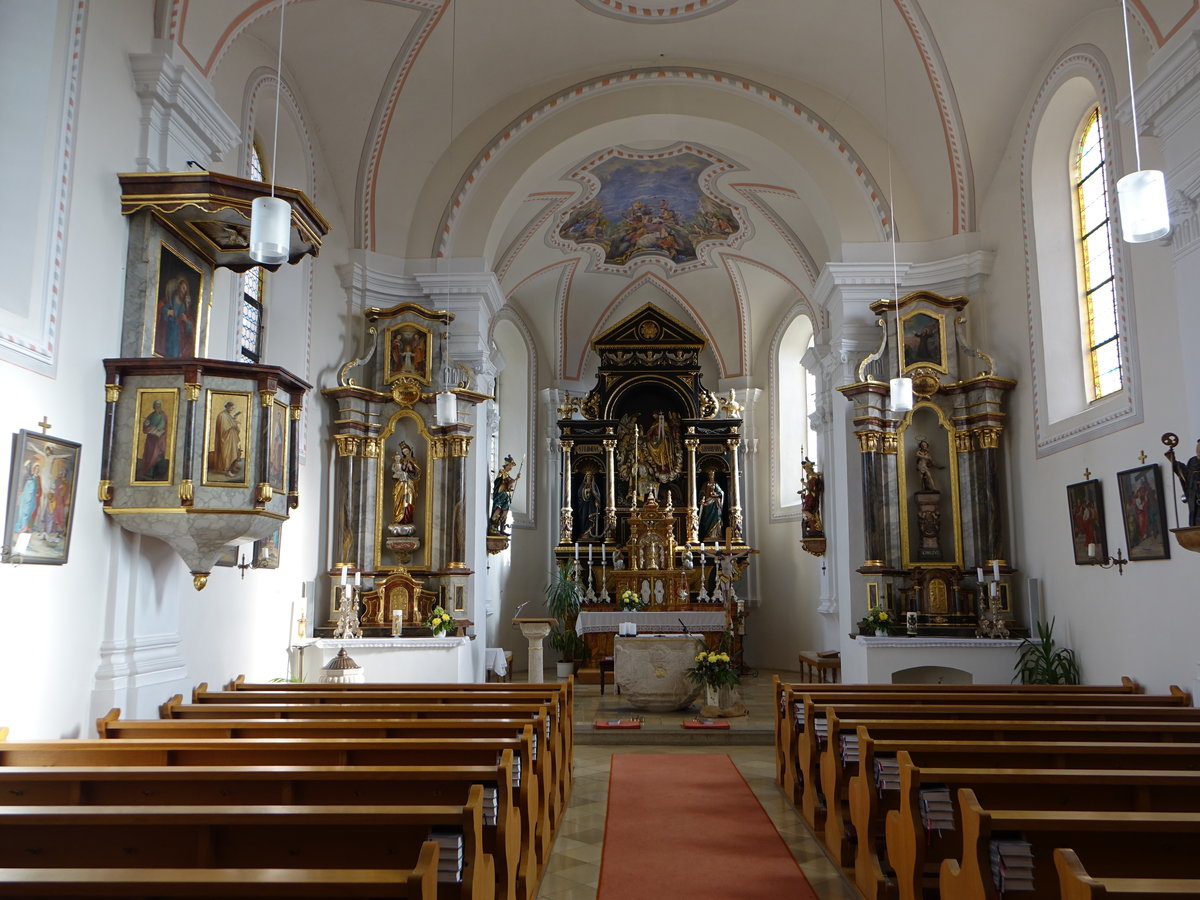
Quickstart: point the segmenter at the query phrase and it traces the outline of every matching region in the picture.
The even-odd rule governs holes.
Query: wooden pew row
[[[939,876],[941,900],[988,900],[999,896],[991,876],[990,841],[1001,832],[1012,833],[1031,844],[1034,890],[1020,893],[1021,898],[1059,898],[1053,851],[1058,848],[1072,848],[1083,866],[1100,877],[1136,877],[1151,871],[1157,877],[1191,879],[1200,878],[1200,854],[1196,853],[1196,837],[1200,832],[1200,812],[1099,811],[1095,810],[1033,810],[983,807],[970,789],[960,789],[958,803],[963,815],[962,829],[963,851],[962,860],[944,859]]]
[[[515,807],[512,785],[512,751],[504,750],[500,764],[492,766],[322,767],[277,766],[251,767],[204,766],[0,767],[0,795],[8,805],[181,805],[395,805],[466,804],[474,784],[495,790],[495,824],[489,825],[486,818],[482,830],[484,851],[492,855],[496,870],[498,898],[533,900],[536,878],[530,861],[521,869],[521,812]]]
[[[544,709],[530,723],[530,719],[428,719],[406,720],[352,716],[336,719],[121,720],[117,709],[97,721],[98,736],[102,739],[206,738],[215,739],[328,737],[349,740],[420,737],[448,738],[497,737],[513,736],[528,740],[528,752],[519,753],[521,770],[535,774],[539,792],[538,803],[539,818],[534,829],[541,829],[548,842],[557,826],[557,819],[551,820],[556,794],[556,762],[551,752],[538,752],[538,736],[545,732]]]
[[[953,807],[953,828],[936,838],[928,834],[922,820],[920,796],[922,788],[932,785],[949,790],[953,805],[959,788],[970,788],[982,805],[1032,809],[1108,810],[1200,812],[1200,771],[1159,770],[1149,769],[992,768],[957,766],[917,766],[905,750],[898,754],[900,775],[899,808],[888,813],[886,823],[887,852],[901,900],[919,900],[928,886],[926,874],[935,885],[938,867],[942,858],[961,858],[960,811]],[[1110,760],[1132,767],[1154,757],[1143,748],[1111,754]],[[869,835],[860,835],[855,867],[855,883],[862,882],[860,870]],[[1026,760],[1010,757],[1007,762],[1024,765]],[[879,889],[863,891],[869,897],[879,896]]]
[[[897,894],[891,879],[884,879],[881,860],[887,856],[882,846],[886,817],[899,808],[900,789],[877,791],[874,769],[875,759],[897,757],[903,752],[918,765],[936,767],[1052,768],[1057,769],[1115,769],[1200,771],[1200,743],[1153,743],[1135,740],[1118,742],[1102,740],[1076,741],[1063,739],[1055,732],[1041,732],[1041,739],[1030,740],[1034,732],[1017,732],[1015,740],[994,740],[990,734],[964,740],[959,732],[938,731],[949,739],[904,738],[891,740],[873,738],[867,727],[859,726],[859,772],[849,780],[850,817],[855,837],[854,879],[861,892],[867,897],[890,896]]]
[[[832,685],[784,682],[776,674],[772,678],[772,695],[774,699],[775,737],[777,771],[776,780],[782,787],[784,775],[784,756],[795,743],[793,703],[786,694],[798,695],[820,691],[834,697],[843,692],[852,693],[867,690],[885,696],[908,691],[926,691],[951,696],[962,694],[989,693],[1015,691],[1026,694],[1051,693],[1071,693],[1131,695],[1141,693],[1144,689],[1133,679],[1123,675],[1120,685],[1072,685],[1068,686],[992,684],[836,684]]]
[[[350,742],[340,738],[274,739],[248,738],[219,740],[203,739],[80,739],[53,741],[0,741],[0,767],[101,766],[214,766],[239,767],[286,766],[425,766],[433,760],[440,766],[494,766],[507,750],[514,761],[529,758],[530,741],[528,733],[522,737],[357,739]],[[523,872],[536,890],[549,855],[551,837],[543,821],[536,775],[526,762],[514,778],[517,808],[521,811],[519,878]]]
[[[818,795],[825,794],[827,807],[829,785],[839,785],[841,790],[832,796],[841,796],[847,782],[840,772],[840,743],[843,732],[853,736],[858,724],[879,721],[891,722],[953,719],[961,722],[994,720],[1008,722],[1019,720],[1041,720],[1105,722],[1151,722],[1181,727],[1183,734],[1190,728],[1200,728],[1200,709],[1189,707],[1166,707],[1148,708],[1094,705],[1067,706],[1054,704],[991,703],[984,705],[955,703],[951,704],[839,704],[823,703],[819,710],[806,699],[807,719],[814,726],[800,731],[797,736],[797,776],[801,810],[811,824],[819,828],[822,824]],[[821,772],[824,757],[830,758],[829,768],[838,775],[827,785]]]
[[[399,720],[436,719],[440,720],[493,718],[511,720],[529,716],[535,727],[534,749],[536,758],[541,747],[546,747],[546,788],[550,791],[548,811],[551,827],[557,829],[569,798],[570,787],[565,759],[568,751],[562,720],[554,705],[533,699],[525,702],[467,703],[441,702],[362,702],[363,698],[376,694],[345,694],[357,699],[342,703],[305,703],[299,698],[289,702],[267,703],[242,702],[225,704],[208,702],[185,704],[181,695],[175,695],[159,707],[162,719],[182,720],[285,719],[378,719]],[[105,716],[105,728],[110,719]]]
[[[561,716],[566,750],[568,787],[573,781],[574,675],[561,682],[537,683],[363,683],[324,684],[304,683],[249,683],[240,675],[228,683],[224,692],[209,692],[207,683],[201,683],[193,693],[193,702],[203,702],[200,697],[209,694],[222,696],[250,694],[312,697],[306,702],[319,702],[323,696],[344,697],[343,703],[362,695],[378,694],[382,698],[389,694],[404,695],[418,694],[435,702],[465,702],[459,698],[482,698],[489,697],[532,697],[546,698],[555,705]],[[235,702],[231,698],[216,702]]]
[[[1073,850],[1058,847],[1054,852],[1054,860],[1059,880],[1059,890],[1062,900],[1097,900],[1110,897],[1122,900],[1174,900],[1181,897],[1200,897],[1200,879],[1176,879],[1152,877],[1096,878],[1089,875]]]
[[[824,803],[823,838],[831,853],[844,865],[851,865],[854,852],[847,836],[849,780],[860,771],[867,771],[854,760],[844,761],[839,749],[839,735],[844,731],[855,732],[861,724],[877,739],[981,739],[1021,741],[1030,739],[1105,742],[1116,740],[1200,743],[1200,720],[1179,722],[1170,717],[1160,720],[1148,710],[1137,711],[1144,719],[1125,721],[1089,717],[1087,708],[1033,708],[1019,711],[1001,708],[991,712],[992,718],[975,718],[956,708],[942,709],[940,719],[911,718],[903,720],[853,719],[844,722],[831,706],[828,710],[830,737],[820,755],[819,767],[813,766],[806,758],[801,762],[812,767],[815,780],[803,788],[801,811],[815,819]],[[936,715],[938,708],[929,706],[929,714]],[[1011,719],[999,718],[1001,713],[1015,717]],[[1161,710],[1168,713],[1187,710]]]
[[[77,898],[114,897],[126,900],[155,900],[179,897],[204,898],[218,897],[222,900],[259,900],[263,898],[405,898],[409,900],[437,900],[438,843],[428,840],[423,846],[416,865],[412,869],[148,868],[0,868],[0,897],[73,899]]]
[[[449,829],[462,834],[463,856],[460,883],[439,881],[438,897],[486,900],[495,896],[495,875],[492,858],[482,850],[483,788],[475,784],[466,805],[394,806],[203,806],[181,807],[128,806],[0,806],[0,866],[15,867],[36,859],[42,868],[105,867],[119,859],[124,867],[275,868],[311,867],[311,861],[322,860],[347,869],[390,867],[410,870],[419,864],[423,848],[435,829]]]
[[[784,703],[792,712],[783,736],[793,742],[784,748],[782,788],[798,799],[797,746],[808,722],[816,715],[807,703],[818,708],[830,704],[919,706],[934,704],[979,707],[1007,704],[1022,706],[1064,706],[1175,707],[1190,708],[1191,696],[1175,686],[1167,694],[1155,695],[1120,693],[1107,690],[1094,692],[1083,688],[1050,690],[1043,688],[1059,686],[989,686],[992,690],[952,691],[914,686],[905,691],[894,690],[877,692],[871,687],[857,686],[857,690],[830,692],[822,689],[785,692]]]

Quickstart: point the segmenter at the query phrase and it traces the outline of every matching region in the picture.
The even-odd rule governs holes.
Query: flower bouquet
[[[887,610],[874,606],[868,610],[867,614],[859,623],[860,629],[867,634],[886,635],[892,622],[890,614]]]
[[[693,666],[686,670],[686,675],[692,682],[701,684],[708,688],[730,687],[740,683],[740,678],[728,652],[702,651],[695,656]]]
[[[620,593],[619,598],[620,608],[624,611],[639,611],[643,609],[645,605],[640,596],[640,595],[629,589],[625,589]]]
[[[437,606],[431,612],[424,624],[431,629],[432,633],[436,637],[444,636],[454,630],[456,623],[453,617],[448,614],[441,606]]]

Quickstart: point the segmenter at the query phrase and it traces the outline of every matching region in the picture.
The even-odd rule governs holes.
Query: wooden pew
[[[789,683],[774,674],[772,684],[777,774],[777,784],[784,785],[785,757],[789,755],[795,743],[795,696],[819,692],[835,698],[842,693],[851,693],[867,690],[885,696],[911,691],[935,692],[948,696],[1015,691],[1026,694],[1051,693],[1074,693],[1127,695],[1141,693],[1144,689],[1133,679],[1123,675],[1120,685],[1073,685],[1069,686],[990,684],[858,684],[814,685],[810,683]]]
[[[851,707],[827,707],[826,713],[829,735],[816,766],[809,755],[816,748],[803,745],[801,765],[818,777],[815,782],[806,782],[802,790],[802,814],[816,818],[820,802],[816,786],[819,782],[824,802],[824,838],[827,847],[843,865],[850,865],[854,855],[846,833],[849,779],[860,771],[858,761],[844,762],[839,746],[842,731],[856,734],[856,727],[863,724],[876,738],[932,737],[934,733],[969,738],[991,735],[993,739],[1023,740],[1028,736],[1089,741],[1112,741],[1122,735],[1140,735],[1136,740],[1200,742],[1200,710],[1188,708],[1133,709],[1122,711],[1115,707],[1029,707],[1018,710],[1003,706],[967,708],[929,706],[909,711],[911,719],[889,720],[856,717],[843,722],[840,714]],[[931,730],[925,727],[930,722],[943,723]]]
[[[467,803],[472,785],[478,784],[496,791],[496,824],[483,824],[484,850],[493,856],[499,897],[533,899],[537,879],[531,864],[521,871],[521,815],[514,805],[512,782],[512,751],[504,750],[500,764],[492,766],[373,766],[367,767],[301,766],[237,767],[215,766],[0,767],[0,795],[9,805],[285,805],[397,805]]]
[[[77,898],[118,897],[124,900],[154,900],[178,897],[207,898],[218,897],[222,900],[256,900],[263,898],[402,898],[409,900],[438,900],[437,870],[439,847],[435,841],[424,842],[416,865],[410,869],[150,868],[0,868],[0,897],[37,898]]]
[[[568,768],[565,762],[568,751],[561,718],[553,705],[534,699],[523,703],[363,702],[363,698],[376,694],[344,694],[357,699],[339,703],[327,702],[307,703],[297,699],[291,702],[265,703],[242,702],[230,703],[208,702],[185,704],[181,695],[175,695],[159,707],[160,716],[165,719],[181,720],[286,719],[376,719],[399,720],[436,719],[440,720],[493,718],[508,720],[529,717],[535,726],[534,750],[536,758],[539,747],[545,747],[547,756],[544,765],[549,804],[548,811],[552,829],[558,827],[569,796]]]
[[[383,862],[401,870],[415,868],[433,829],[448,828],[462,834],[463,856],[461,883],[440,882],[438,896],[488,900],[495,895],[495,875],[492,858],[482,850],[483,787],[474,785],[466,805],[280,806],[0,806],[0,866],[13,867],[36,859],[42,868],[105,867],[120,859],[124,867],[275,868],[311,867],[313,860],[348,869],[379,868]]]
[[[537,735],[545,734],[544,709],[531,726],[528,719],[423,719],[402,721],[388,718],[352,717],[333,719],[122,720],[115,709],[97,721],[98,736],[103,739],[154,738],[293,738],[326,737],[346,739],[423,737],[453,738],[521,736],[528,735],[529,753],[521,755],[521,765],[537,776],[539,820],[538,825],[549,839],[558,823],[551,815],[556,794],[555,761],[551,752],[538,752]]]
[[[884,876],[880,859],[887,856],[880,847],[886,819],[899,808],[900,786],[893,790],[876,790],[874,760],[906,753],[917,765],[935,767],[988,766],[997,768],[1118,769],[1200,771],[1200,743],[1109,742],[1103,739],[1084,741],[1061,740],[1058,731],[1040,732],[1042,740],[1028,740],[1035,732],[1015,732],[1010,740],[993,740],[993,735],[977,732],[974,739],[964,739],[959,731],[940,731],[949,738],[944,740],[907,737],[896,740],[874,739],[866,726],[859,726],[859,770],[849,784],[850,819],[855,833],[854,878],[861,892],[867,897],[894,896],[895,888]]]
[[[980,766],[917,766],[908,751],[898,753],[900,779],[899,808],[886,814],[887,855],[894,871],[901,900],[919,900],[924,894],[926,872],[932,869],[936,881],[937,864],[944,857],[961,857],[961,838],[956,825],[939,839],[929,839],[922,821],[920,802],[921,789],[932,784],[949,789],[953,804],[959,788],[970,787],[982,805],[1042,809],[1174,811],[1200,811],[1200,771],[1131,768],[1154,756],[1143,747],[1111,753],[1110,760],[1128,767],[1123,769],[1069,768],[988,768]],[[861,887],[860,865],[868,840],[860,840],[854,878]],[[1025,765],[1025,760],[1012,753],[1004,759],[1010,765]],[[963,818],[956,807],[953,814],[955,824]],[[863,890],[868,897],[879,896],[879,891]]]
[[[1054,852],[1054,860],[1059,880],[1059,890],[1062,900],[1093,900],[1111,897],[1126,900],[1168,900],[1172,898],[1200,896],[1200,879],[1176,879],[1152,877],[1105,878],[1101,879],[1090,877],[1073,849],[1057,848]]]
[[[1166,695],[1144,695],[1133,690],[1137,685],[1131,682],[1119,686],[974,685],[916,685],[894,684],[872,685],[810,685],[788,686],[783,689],[777,727],[783,744],[780,765],[781,786],[795,793],[798,783],[795,778],[796,743],[805,727],[805,699],[811,699],[818,705],[829,703],[947,703],[970,705],[1000,703],[1077,705],[1081,703],[1112,705],[1143,702],[1156,706],[1168,705],[1185,706],[1190,704],[1190,695],[1175,686]]]
[[[992,879],[989,848],[994,833],[1013,832],[1032,846],[1034,891],[1020,893],[1022,898],[1058,897],[1058,880],[1053,860],[1054,849],[1067,847],[1074,850],[1082,864],[1100,877],[1137,877],[1148,870],[1160,878],[1200,878],[1200,855],[1195,852],[1200,826],[1200,812],[1162,812],[985,808],[970,789],[959,789],[959,807],[962,811],[963,860],[944,859],[940,870],[939,883],[941,900],[990,900],[999,896]]]
[[[272,739],[172,739],[144,740],[78,739],[54,741],[0,741],[0,766],[226,766],[239,767],[284,766],[425,766],[433,760],[440,766],[494,765],[509,751],[517,768],[517,760],[524,760],[514,778],[517,808],[521,811],[521,859],[519,871],[536,884],[544,872],[552,841],[541,804],[537,777],[529,763],[530,739],[527,733],[521,737],[357,739],[351,742],[338,738]]]

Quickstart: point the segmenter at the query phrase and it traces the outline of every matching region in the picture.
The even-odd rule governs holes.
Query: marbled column
[[[975,452],[979,458],[978,483],[980,492],[977,498],[975,513],[978,519],[980,561],[1004,559],[1003,528],[999,469],[998,465],[999,441],[1002,428],[994,426],[975,429],[975,442],[978,448]]]
[[[194,501],[194,476],[197,412],[198,402],[201,396],[202,386],[200,382],[185,381],[184,386],[187,403],[184,417],[183,438],[183,449],[180,472],[179,496],[181,505],[190,507]]]
[[[743,519],[740,498],[740,467],[739,454],[740,440],[727,440],[730,455],[731,471],[731,489],[732,495],[730,511],[730,525],[732,529],[732,539],[737,542],[743,541],[742,529]]]
[[[353,565],[358,545],[358,520],[361,509],[361,493],[358,481],[359,473],[358,454],[362,439],[352,435],[334,435],[338,456],[334,466],[335,495],[341,498],[341,508],[335,512],[336,534],[333,569]]]
[[[275,388],[260,388],[258,392],[260,399],[258,442],[255,463],[256,484],[255,505],[261,508],[271,501],[273,492],[267,478],[267,467],[270,438],[270,411],[275,395]]]
[[[98,487],[98,499],[106,506],[111,505],[112,499],[112,464],[114,425],[117,412],[117,404],[121,391],[121,385],[114,383],[107,383],[105,387],[106,404],[103,431],[103,441],[101,451],[101,460],[100,479]]]
[[[435,481],[439,486],[437,496],[437,508],[434,513],[434,523],[438,533],[437,548],[440,552],[440,559],[435,560],[435,565],[441,569],[460,568],[465,565],[465,502],[466,462],[472,440],[472,436],[453,431],[464,426],[448,426],[445,433],[436,434],[429,447],[435,464],[440,470],[440,474],[435,476]]]
[[[605,534],[606,539],[615,538],[616,532],[615,466],[615,455],[616,441],[612,439],[605,439],[601,442],[605,450],[606,462],[606,501]]]
[[[699,443],[699,438],[685,438],[684,443],[687,450],[687,476],[688,480],[687,515],[687,533],[686,540],[692,544],[698,543],[699,539],[698,530],[698,509],[696,489],[697,474],[696,469],[696,454]]]
[[[572,462],[571,455],[574,441],[565,440],[560,442],[562,453],[562,484],[560,518],[560,530],[559,545],[571,544],[573,536],[573,514],[571,494],[572,468]]]
[[[302,406],[295,404],[289,406],[289,438],[287,484],[287,504],[289,509],[297,509],[299,504],[298,492],[299,482],[298,476],[299,454],[299,428],[302,412]]]
[[[882,463],[880,455],[880,433],[872,431],[855,432],[859,442],[863,495],[862,493],[866,566],[882,565],[886,554],[884,530],[885,524],[881,519],[883,482]]]

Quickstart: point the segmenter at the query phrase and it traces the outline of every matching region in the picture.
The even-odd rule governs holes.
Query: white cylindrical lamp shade
[[[291,205],[286,201],[276,197],[258,197],[252,202],[249,256],[258,263],[270,265],[279,264],[287,261],[290,254],[291,230]]]
[[[891,410],[897,412],[907,412],[913,409],[913,383],[911,378],[903,377],[890,379],[890,400],[889,405]]]
[[[1117,182],[1117,190],[1123,238],[1126,242],[1135,243],[1151,241],[1165,236],[1170,230],[1169,212],[1164,174],[1159,170],[1141,170],[1124,176]]]
[[[436,394],[436,408],[435,412],[436,424],[441,426],[455,424],[457,417],[457,404],[455,395],[450,391],[441,391]]]

